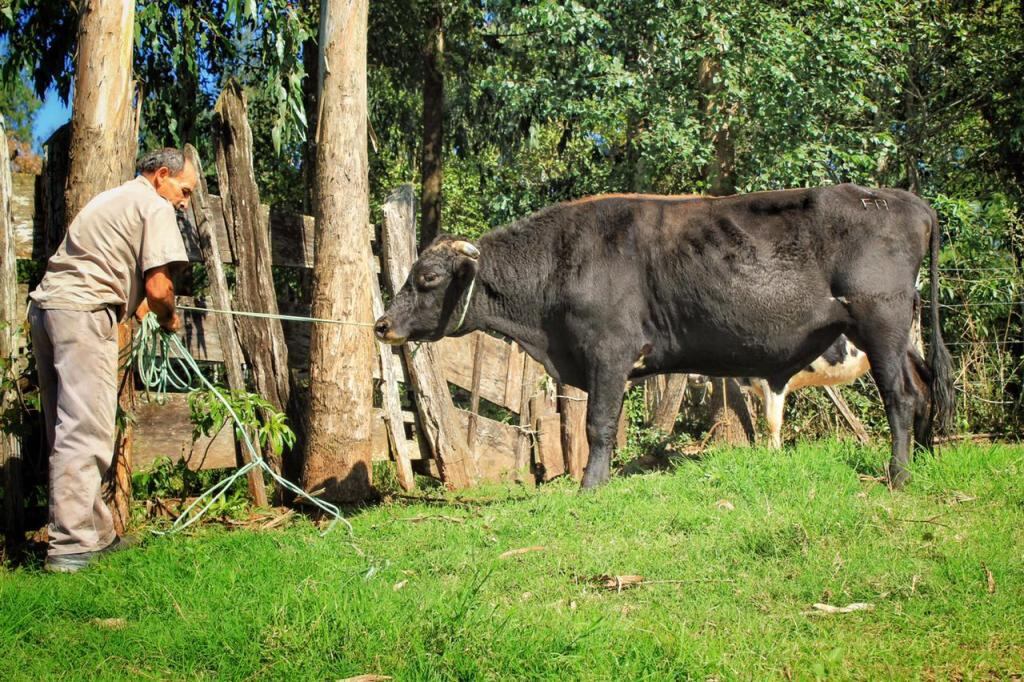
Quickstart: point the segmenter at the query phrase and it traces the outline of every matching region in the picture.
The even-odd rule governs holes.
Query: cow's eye
[[[442,278],[440,274],[436,273],[425,273],[419,277],[419,284],[422,289],[429,289],[435,287],[440,283]]]

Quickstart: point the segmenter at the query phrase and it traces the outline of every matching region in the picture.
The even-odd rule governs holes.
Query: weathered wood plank
[[[566,468],[561,441],[561,420],[558,414],[553,413],[535,419],[534,426],[536,434],[537,462],[541,469],[541,481],[548,481],[566,473]]]
[[[231,297],[221,258],[220,243],[212,225],[209,197],[199,155],[193,145],[186,145],[185,151],[186,157],[197,171],[198,181],[194,191],[192,205],[193,223],[196,227],[201,254],[206,267],[212,301],[218,310],[231,310]],[[234,332],[233,320],[227,315],[217,315],[215,322],[224,358],[223,362],[229,388],[234,391],[246,391],[242,351]],[[250,497],[257,506],[266,507],[268,503],[262,468],[249,469],[247,480]],[[244,463],[252,462],[252,455],[246,447],[238,448]]]
[[[447,486],[454,489],[466,487],[471,483],[471,460],[464,436],[466,425],[459,425],[441,366],[439,349],[430,343],[422,345],[415,354],[410,344],[403,345],[409,377],[416,394],[420,442],[428,444]],[[384,206],[384,223],[382,235],[383,263],[386,281],[393,295],[401,288],[415,259],[415,217],[413,191],[411,185],[404,185],[391,195]]]
[[[16,235],[13,216],[12,181],[9,164],[5,158],[0,166],[0,359],[7,360],[15,355],[15,327],[6,323],[22,319],[18,312],[19,308],[15,249]],[[19,439],[12,434],[0,432],[0,479],[4,490],[3,513],[3,529],[6,540],[13,546],[20,545],[23,540],[23,490],[21,444]],[[0,114],[0,149],[7,150],[6,127],[4,119]],[[6,397],[0,404],[0,412],[6,411],[9,406]]]
[[[861,444],[865,445],[870,443],[870,437],[867,432],[866,428],[849,406],[839,391],[837,386],[824,386],[825,391],[836,407]]]
[[[14,173],[12,177],[12,193],[10,198],[11,214],[14,236],[14,251],[17,259],[33,259],[37,237],[42,236],[36,228],[35,203],[35,189],[37,176],[25,173]]]
[[[513,411],[518,411],[520,395],[516,393],[509,396],[508,385],[510,378],[521,378],[521,362],[517,372],[509,372],[510,344],[481,332],[475,332],[461,337],[448,337],[436,342],[447,381],[472,392],[474,359],[478,338],[481,345],[480,366],[480,386],[479,395],[484,399]]]
[[[516,443],[518,439],[518,430],[511,426],[478,415],[477,427],[478,457],[477,465],[480,479],[493,482],[508,482],[514,480]],[[471,412],[455,408],[455,416],[461,429],[468,429]]]
[[[213,439],[202,436],[193,447],[191,438],[192,430],[186,394],[166,394],[166,404],[159,404],[154,393],[150,399],[140,399],[136,412],[137,427],[134,437],[135,461],[134,468],[139,471],[147,471],[158,457],[170,457],[174,462],[184,458],[192,469],[233,468],[237,466],[235,443],[232,427],[227,426]],[[384,461],[390,459],[388,434],[381,410],[375,408],[373,417],[372,440],[375,460]],[[402,421],[409,424],[415,420],[415,414],[403,410]],[[412,447],[412,460],[420,459],[419,451]]]
[[[397,366],[401,365],[399,358],[393,354],[391,346],[376,341],[377,357],[382,383],[381,389],[383,406],[382,411],[383,420],[387,426],[387,430],[396,467],[397,478],[402,488],[407,491],[415,489],[415,480],[411,466],[411,460],[416,449],[406,440],[404,424],[402,420]],[[371,287],[374,318],[379,318],[384,312],[382,294],[375,280]]]
[[[135,468],[141,471],[149,469],[157,458],[168,457],[173,461],[184,459],[192,469],[233,468],[237,465],[233,429],[229,423],[215,438],[200,437],[193,448],[192,441],[192,426],[188,404],[188,394],[179,393],[162,396],[166,402],[161,405],[156,399],[155,394],[149,398],[141,396],[135,414],[137,424],[134,435]]]
[[[247,119],[245,96],[237,82],[230,82],[222,92],[215,108],[214,125],[217,169],[226,223],[236,262],[235,308],[277,314],[278,310],[271,269],[270,244],[267,226],[259,210],[259,193],[254,178],[252,136]],[[288,352],[279,320],[236,316],[234,322],[241,347],[249,367],[255,390],[278,410],[284,411],[289,402],[290,386],[287,361]]]
[[[672,433],[686,390],[688,375],[684,374],[671,374],[669,375],[658,375],[647,379],[645,386],[648,398],[648,406],[650,421],[650,425],[666,433]]]
[[[589,454],[589,448],[586,429],[587,393],[577,388],[566,385],[559,385],[559,406],[561,415],[562,444],[565,467],[569,475],[579,482],[582,478]]]
[[[523,353],[522,357],[523,363],[519,413],[519,433],[517,441],[514,477],[517,482],[526,483],[530,482],[528,476],[533,440],[533,419],[531,413],[531,400],[538,391],[538,384],[543,371],[539,364],[527,355]]]

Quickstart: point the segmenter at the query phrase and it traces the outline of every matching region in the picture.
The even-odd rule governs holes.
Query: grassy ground
[[[595,494],[581,495],[566,482],[535,490],[473,490],[473,498],[496,497],[497,503],[468,506],[385,504],[352,513],[353,538],[341,527],[322,539],[308,522],[263,533],[206,528],[193,535],[158,538],[77,575],[47,575],[33,568],[0,572],[0,679],[105,678],[160,679],[337,679],[371,672],[405,679],[688,679],[840,678],[1009,679],[1024,672],[1024,449],[1004,446],[946,448],[939,457],[919,456],[910,488],[897,494],[857,476],[882,470],[883,452],[828,442],[785,451],[720,451],[700,461],[683,461],[666,472],[619,477]],[[642,575],[649,583],[616,592],[593,583],[599,575]],[[867,601],[874,609],[830,616],[810,612],[817,601],[839,606]],[[528,547],[544,548],[502,558],[503,552]]]

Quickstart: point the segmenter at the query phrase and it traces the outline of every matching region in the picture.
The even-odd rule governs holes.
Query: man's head
[[[136,168],[138,174],[146,178],[154,187],[159,195],[166,199],[178,210],[183,210],[187,207],[197,181],[197,173],[191,163],[186,160],[182,151],[172,148],[163,148],[148,152],[138,160]]]

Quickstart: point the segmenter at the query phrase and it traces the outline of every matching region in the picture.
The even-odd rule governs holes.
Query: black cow
[[[557,380],[589,391],[587,430],[590,454],[582,485],[589,488],[607,480],[626,379],[667,372],[693,372],[717,376],[762,377],[781,385],[822,353],[842,333],[866,352],[892,428],[892,458],[887,472],[892,486],[906,482],[912,430],[920,444],[930,447],[933,412],[945,425],[952,417],[951,359],[941,339],[937,302],[938,223],[934,211],[917,196],[895,189],[868,189],[849,184],[827,188],[786,190],[716,198],[610,195],[557,204],[482,237],[477,245],[446,235],[439,236],[417,259],[405,284],[376,325],[377,338],[396,345],[489,329],[513,338]],[[932,331],[930,368],[908,342],[916,294],[915,281],[930,242]]]

